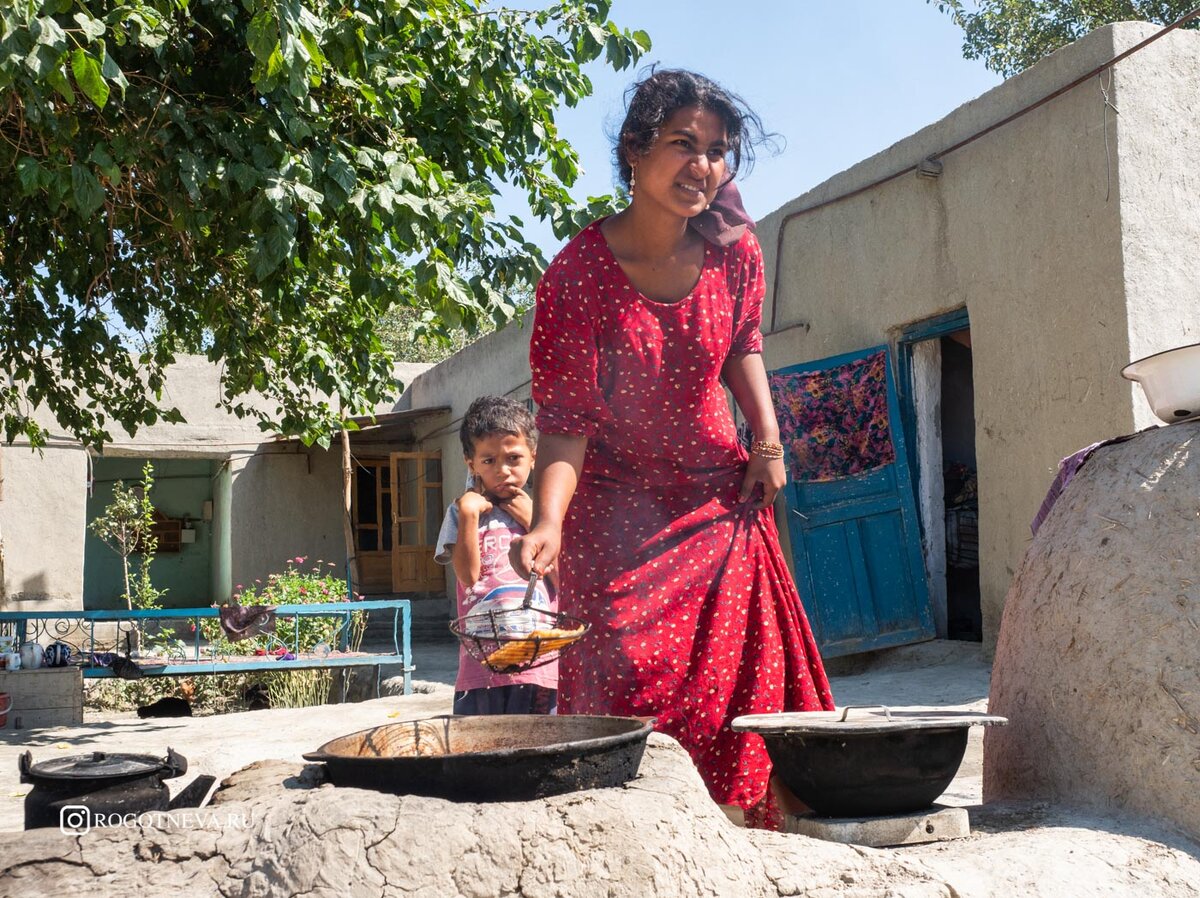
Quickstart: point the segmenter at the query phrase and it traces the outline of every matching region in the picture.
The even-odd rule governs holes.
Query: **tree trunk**
[[[129,555],[128,551],[123,551],[122,558],[124,585],[124,595],[127,605],[127,610],[132,610],[132,599],[130,583],[129,564]],[[123,541],[123,548],[128,548],[127,543]]]
[[[359,582],[359,572],[352,521],[352,460],[348,430],[343,429],[341,433],[342,449],[343,485],[343,527],[348,568],[352,584],[357,589]],[[348,597],[353,600],[353,594]]]

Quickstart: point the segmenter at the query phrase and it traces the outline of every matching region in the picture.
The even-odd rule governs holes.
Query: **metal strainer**
[[[588,631],[589,625],[578,618],[536,607],[533,602],[539,574],[532,572],[521,605],[510,609],[485,611],[459,617],[450,623],[450,630],[466,648],[469,654],[493,672],[503,674],[518,673],[553,662]]]

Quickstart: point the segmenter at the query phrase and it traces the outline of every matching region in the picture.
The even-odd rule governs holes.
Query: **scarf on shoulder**
[[[689,219],[688,225],[707,241],[715,246],[724,248],[736,244],[743,236],[747,229],[754,229],[755,223],[744,208],[739,191],[735,183],[731,180],[720,187],[706,210]]]

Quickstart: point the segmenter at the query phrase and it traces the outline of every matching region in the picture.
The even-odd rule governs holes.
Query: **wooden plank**
[[[341,433],[343,478],[342,483],[343,501],[342,528],[350,580],[352,584],[359,582],[361,574],[358,561],[356,539],[353,526],[354,492],[356,484],[352,462],[352,456],[348,431],[343,428]]]
[[[873,634],[869,637],[857,636],[822,643],[820,652],[823,658],[829,658],[913,644],[934,639],[921,626],[883,634]]]
[[[372,592],[391,592],[391,552],[361,552],[359,556],[360,570],[360,591],[368,594]]]
[[[254,659],[250,660],[206,660],[164,664],[153,668],[143,668],[146,676],[188,676],[237,672],[265,672],[289,669],[329,669],[351,667],[373,667],[379,665],[408,664],[408,657],[401,652],[360,653],[341,653],[329,656],[307,656],[290,661]],[[90,679],[110,678],[114,676],[110,669],[101,667],[85,668],[85,676]]]
[[[397,586],[401,579],[399,565],[400,525],[399,518],[403,510],[399,488],[400,460],[397,453],[392,453],[389,460],[390,470],[390,488],[392,519],[391,523],[392,531],[391,578],[393,591],[400,591]]]
[[[426,499],[424,485],[424,464],[417,464],[417,471],[416,492],[417,498],[417,528],[416,543],[421,546],[428,545],[432,540],[426,538],[425,529]]]
[[[427,479],[427,460],[441,461],[441,451],[427,452],[391,452],[393,530],[392,553],[392,590],[398,592],[421,591],[442,591],[445,586],[444,572],[433,560],[437,549],[432,545],[437,534],[429,533],[428,516],[431,501],[440,508],[440,480],[436,485]],[[415,543],[403,543],[403,524],[416,524]],[[404,502],[406,493],[400,489],[402,484],[411,485],[415,496],[415,509],[407,507]],[[411,481],[406,478],[410,464],[414,472]],[[432,497],[427,493],[432,487],[439,490]],[[399,476],[402,469],[406,472],[404,477]]]

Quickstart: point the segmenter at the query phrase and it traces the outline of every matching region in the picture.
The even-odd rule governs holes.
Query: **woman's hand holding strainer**
[[[510,561],[516,573],[522,577],[528,577],[533,570],[544,576],[553,569],[561,548],[561,526],[544,521],[535,525],[527,534],[512,541],[510,548]]]

